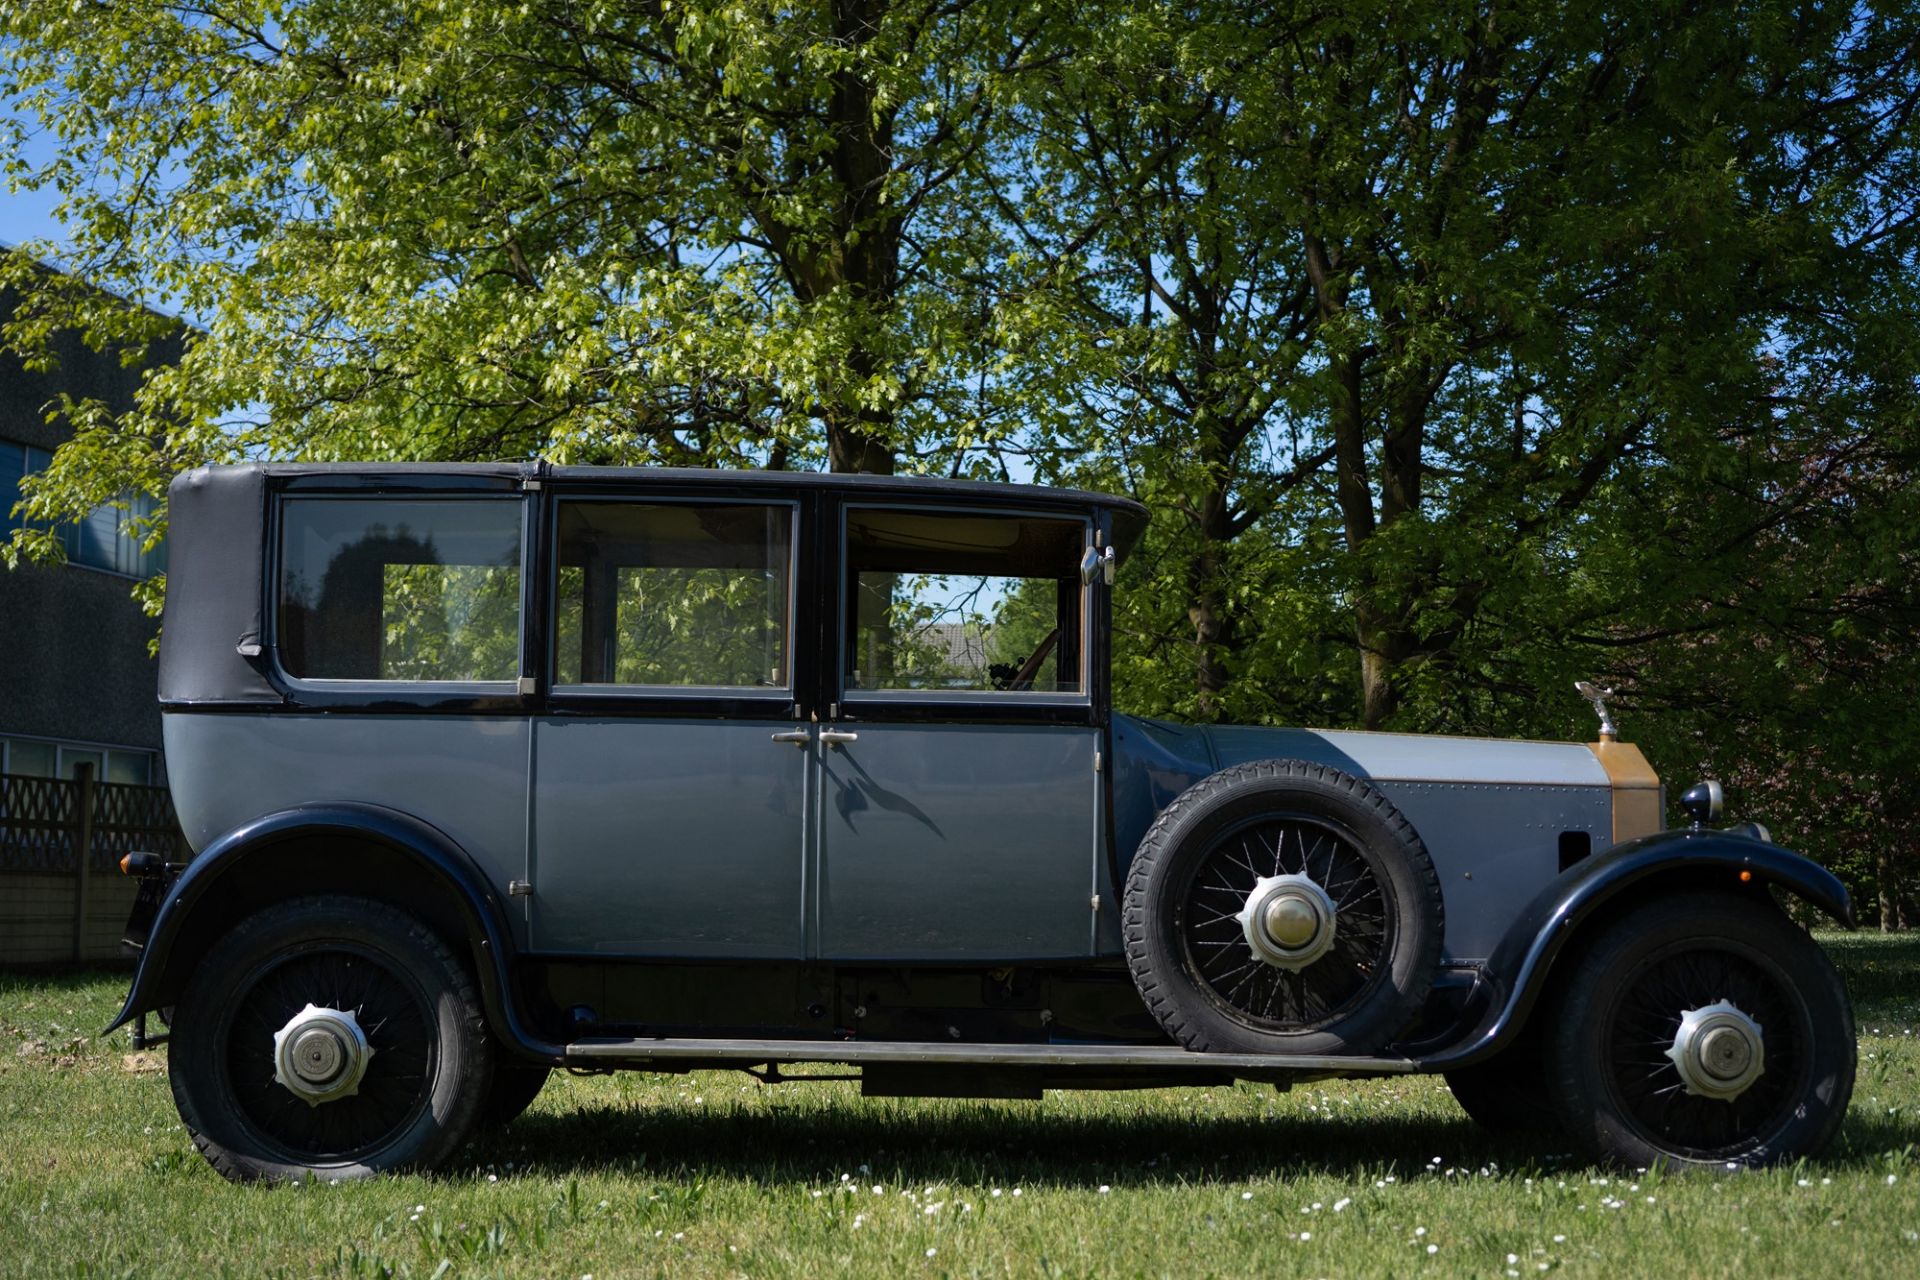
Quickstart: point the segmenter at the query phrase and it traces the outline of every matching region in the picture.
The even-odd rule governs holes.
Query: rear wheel
[[[1554,1105],[1567,1131],[1601,1158],[1629,1165],[1722,1169],[1767,1164],[1817,1154],[1837,1133],[1851,1096],[1856,1064],[1854,1026],[1845,986],[1821,949],[1768,901],[1721,892],[1682,895],[1642,907],[1617,921],[1596,939],[1569,980],[1550,1051]]]
[[[170,1051],[172,1088],[180,1114],[202,1153],[222,1174],[234,1180],[362,1177],[392,1169],[432,1167],[458,1150],[470,1132],[490,1086],[492,1052],[472,979],[446,946],[418,920],[386,904],[330,894],[299,899],[259,911],[219,941],[197,967],[176,1011]]]

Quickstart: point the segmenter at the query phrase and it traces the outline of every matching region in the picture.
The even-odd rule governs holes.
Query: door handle
[[[771,733],[771,740],[776,743],[789,744],[804,747],[810,742],[810,735],[808,731],[803,729],[797,729],[793,731],[777,732]]]
[[[857,732],[823,729],[819,735],[822,743],[829,745],[838,745],[857,741],[858,736]]]

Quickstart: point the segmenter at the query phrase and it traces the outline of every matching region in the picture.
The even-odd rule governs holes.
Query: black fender
[[[299,806],[256,818],[218,838],[197,855],[169,888],[144,946],[124,1005],[104,1036],[163,1003],[170,958],[178,951],[195,952],[232,921],[195,914],[239,866],[268,848],[298,840],[343,836],[380,847],[442,890],[469,948],[489,1024],[500,1039],[522,1056],[558,1064],[564,1055],[563,1046],[543,1041],[526,1026],[513,1007],[509,969],[515,948],[500,899],[472,859],[441,830],[413,816],[380,806],[356,803],[327,803]]]
[[[1775,885],[1809,902],[1851,930],[1856,924],[1847,888],[1831,872],[1803,856],[1753,836],[1736,832],[1677,830],[1626,841],[1577,864],[1554,880],[1521,912],[1483,968],[1466,1016],[1479,1015],[1474,1031],[1442,1052],[1420,1058],[1422,1069],[1443,1070],[1470,1065],[1495,1054],[1518,1034],[1545,988],[1553,964],[1586,925],[1636,885],[1661,893],[1669,888],[1724,887],[1728,893],[1756,893]]]

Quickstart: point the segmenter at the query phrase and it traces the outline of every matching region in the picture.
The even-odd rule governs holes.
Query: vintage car
[[[1599,1159],[1735,1168],[1819,1152],[1842,1123],[1856,1070],[1851,1008],[1833,966],[1779,903],[1790,895],[1850,926],[1842,884],[1753,825],[1717,830],[1718,787],[1689,791],[1690,826],[1664,832],[1662,784],[1605,719],[1594,744],[1174,724],[1122,715],[1109,706],[1110,588],[1146,514],[1121,498],[1036,487],[850,475],[587,468],[529,465],[246,465],[193,470],[174,481],[160,682],[169,784],[195,857],[183,867],[136,855],[126,869],[148,879],[128,932],[142,958],[116,1026],[168,1013],[173,1096],[200,1150],[229,1178],[348,1177],[448,1161],[480,1125],[512,1120],[553,1070],[740,1068],[777,1082],[798,1064],[850,1064],[869,1095],[1038,1097],[1045,1088],[1124,1088],[1439,1072],[1482,1124],[1559,1128]]]

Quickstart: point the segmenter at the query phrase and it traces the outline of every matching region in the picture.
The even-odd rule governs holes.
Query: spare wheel
[[[1201,780],[1175,799],[1154,823],[1136,853],[1126,884],[1123,921],[1126,956],[1135,982],[1150,1011],[1174,1040],[1195,1051],[1366,1056],[1385,1048],[1417,1015],[1430,990],[1442,947],[1443,913],[1438,880],[1426,848],[1408,820],[1371,783],[1335,769],[1299,760],[1269,760],[1234,766]]]

